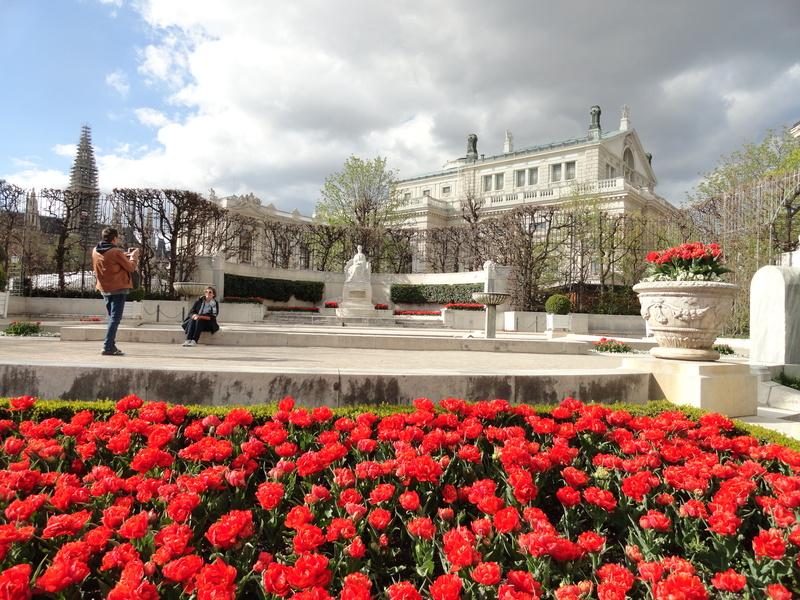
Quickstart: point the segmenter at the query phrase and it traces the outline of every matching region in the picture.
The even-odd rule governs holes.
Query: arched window
[[[624,175],[625,179],[629,181],[633,179],[634,167],[634,162],[633,153],[629,147],[624,149],[623,157]]]

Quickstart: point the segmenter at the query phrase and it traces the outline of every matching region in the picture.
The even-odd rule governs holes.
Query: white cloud
[[[138,120],[144,125],[151,127],[160,128],[170,123],[170,120],[161,112],[152,108],[144,107],[133,110]]]
[[[70,158],[75,158],[77,151],[77,144],[55,144],[52,149],[53,153],[57,155]]]
[[[123,97],[127,96],[130,90],[130,85],[128,82],[127,75],[120,70],[115,70],[115,71],[107,75],[104,82],[111,87]]]
[[[123,0],[98,0],[101,4],[114,6],[118,8],[121,8],[123,4]]]
[[[68,186],[69,182],[69,176],[61,171],[53,169],[30,168],[4,175],[0,175],[0,179],[5,180],[24,189],[29,189],[33,188],[37,189],[50,188],[62,189]]]
[[[657,6],[615,3],[601,11],[589,2],[576,6],[555,3],[533,10],[527,2],[489,4],[475,0],[421,4],[400,0],[394,3],[310,0],[301,4],[240,0],[221,9],[215,0],[138,0],[127,5],[139,11],[148,29],[148,42],[139,52],[137,73],[160,97],[133,111],[137,121],[155,133],[144,147],[138,139],[105,154],[96,147],[101,186],[184,187],[204,192],[212,186],[220,194],[251,192],[287,211],[296,207],[310,215],[326,175],[340,168],[348,155],[385,156],[403,178],[434,170],[464,152],[467,133],[479,134],[479,152],[499,153],[506,127],[513,131],[517,148],[585,134],[591,104],[601,103],[605,128],[612,129],[620,104],[629,103],[645,148],[653,153],[660,192],[672,200],[714,164],[718,156],[735,148],[743,137],[756,138],[775,120],[796,121],[800,66],[796,65],[795,12],[790,3],[774,3],[769,11],[740,2],[724,26],[719,24],[719,7],[677,0]],[[114,71],[106,82],[124,95],[131,89],[124,72]],[[631,25],[620,34],[620,15]],[[119,7],[122,0],[99,0]]]

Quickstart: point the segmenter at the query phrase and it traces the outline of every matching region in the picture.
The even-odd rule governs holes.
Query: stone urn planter
[[[714,281],[656,281],[638,283],[632,287],[639,297],[642,315],[659,345],[651,350],[652,355],[661,358],[685,360],[716,361],[720,354],[711,348],[732,309],[734,297],[738,289],[737,285]]]
[[[173,282],[173,288],[177,294],[183,298],[186,299],[196,298],[203,295],[204,291],[209,285],[209,284],[194,282]]]

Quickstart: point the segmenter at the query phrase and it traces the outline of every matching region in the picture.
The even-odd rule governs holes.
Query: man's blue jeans
[[[116,333],[122,317],[124,309],[127,294],[104,295],[105,303],[109,319],[108,323],[106,336],[104,342],[104,351],[111,351],[116,348],[115,343]]]

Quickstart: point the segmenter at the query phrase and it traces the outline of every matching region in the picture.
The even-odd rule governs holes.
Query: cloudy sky
[[[179,187],[222,195],[251,192],[282,209],[312,214],[323,180],[352,154],[363,157],[386,156],[402,178],[431,171],[465,152],[468,132],[479,134],[478,152],[500,153],[505,129],[512,130],[517,148],[584,135],[591,104],[602,105],[604,129],[617,129],[620,105],[631,105],[631,121],[653,159],[660,195],[677,204],[722,154],[800,119],[800,6],[797,1],[698,0],[573,2],[447,0],[378,2],[365,0],[0,0],[0,124],[0,177],[24,187],[65,187],[82,123],[91,125],[103,190],[133,186]]]

